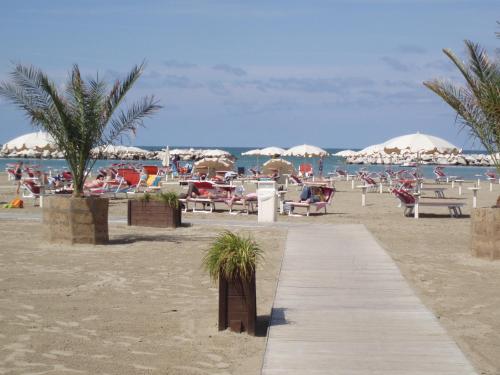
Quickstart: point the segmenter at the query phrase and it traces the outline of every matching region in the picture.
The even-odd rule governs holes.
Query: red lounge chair
[[[331,204],[333,197],[335,193],[335,189],[328,187],[318,187],[322,190],[324,197],[324,201],[316,202],[312,202],[304,201],[296,202],[290,201],[284,203],[292,207],[301,207],[306,208],[306,216],[309,216],[311,207],[315,207],[317,213],[320,209],[324,209],[324,213],[327,214],[327,206]],[[288,214],[291,216],[293,211],[291,209]]]
[[[377,182],[374,179],[367,175],[363,175],[362,174],[361,179],[367,187],[371,190],[376,190],[378,186]]]
[[[242,210],[249,214],[250,212],[254,212],[255,208],[257,205],[257,194],[255,193],[244,194],[244,191],[238,192],[236,188],[232,192],[231,197],[225,200],[225,202],[229,208],[229,213],[232,213],[234,206],[242,206]]]
[[[144,167],[143,165],[143,170],[149,175],[157,175],[158,173],[159,168],[157,166],[145,165]]]
[[[25,198],[34,198],[34,205],[36,205],[36,201],[40,198],[41,192],[41,188],[40,186],[35,184],[36,183],[32,180],[24,180],[22,184],[23,192],[22,197]]]
[[[433,173],[434,173],[436,178],[435,179],[436,183],[439,183],[444,181],[449,182],[449,180],[453,180],[460,179],[462,178],[458,176],[449,176],[444,173],[443,167],[439,167],[439,166],[434,168]]]
[[[227,185],[227,189],[223,189],[210,182],[206,181],[198,181],[194,182],[194,186],[198,189],[199,193],[198,197],[187,197],[185,201],[181,201],[185,204],[185,211],[188,211],[188,203],[193,203],[193,212],[213,212],[216,202],[225,202],[225,200],[231,197],[231,189],[235,188]],[[204,210],[197,210],[196,208],[197,204],[202,204]],[[208,206],[209,210],[204,209]]]
[[[466,204],[461,202],[441,201],[440,202],[434,201],[428,201],[422,202],[409,192],[402,189],[393,189],[392,192],[401,203],[401,207],[404,207],[404,216],[410,216],[414,214],[414,209],[417,204],[419,208],[422,207],[447,207],[449,211],[451,217],[457,217],[462,216],[462,208]]]
[[[313,166],[309,163],[304,163],[299,166],[299,171],[300,175],[304,177],[308,177],[312,176],[313,172]]]

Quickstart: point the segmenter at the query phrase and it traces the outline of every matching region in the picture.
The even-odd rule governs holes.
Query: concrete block
[[[478,208],[472,210],[471,217],[471,252],[474,257],[487,258],[493,260],[500,259],[500,208]]]

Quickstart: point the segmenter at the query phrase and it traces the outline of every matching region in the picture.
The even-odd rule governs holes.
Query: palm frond
[[[462,127],[468,129],[472,137],[479,140],[490,155],[500,152],[500,70],[498,62],[491,61],[486,51],[477,44],[470,41],[465,41],[466,49],[469,59],[468,64],[463,63],[451,50],[444,50],[444,52],[452,61],[465,78],[467,84],[464,88],[443,80],[433,80],[424,82],[425,86],[442,98],[457,114],[457,118]],[[500,162],[494,158],[497,168],[500,173]]]
[[[124,98],[127,93],[141,75],[145,67],[145,62],[143,62],[139,65],[134,66],[125,79],[122,81],[117,80],[114,85],[106,101],[106,116],[109,120],[113,115],[114,112],[118,107]]]
[[[487,84],[493,73],[492,70],[492,66],[486,52],[480,45],[467,40],[465,42],[467,49],[469,57],[469,62],[470,70],[479,81],[483,84]]]
[[[116,142],[121,137],[131,133],[135,133],[138,127],[143,126],[143,120],[151,115],[161,108],[154,96],[144,97],[140,102],[137,102],[128,108],[127,111],[121,110],[118,115],[111,119],[111,129],[104,139],[106,143],[110,144]]]
[[[475,89],[478,85],[475,79],[472,75],[468,68],[466,66],[463,61],[461,61],[459,57],[454,54],[454,52],[449,49],[443,49],[444,54],[449,58],[461,73],[470,88],[475,91]]]

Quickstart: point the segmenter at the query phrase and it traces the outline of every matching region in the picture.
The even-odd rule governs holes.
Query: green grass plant
[[[220,275],[230,280],[250,280],[255,271],[257,263],[263,259],[263,254],[258,244],[250,237],[245,237],[229,231],[220,232],[203,258],[203,266],[208,272],[213,282],[217,281]]]
[[[174,192],[169,192],[157,194],[152,194],[148,192],[145,192],[139,199],[146,202],[153,201],[157,201],[162,202],[173,208],[178,208],[179,206],[178,194]]]

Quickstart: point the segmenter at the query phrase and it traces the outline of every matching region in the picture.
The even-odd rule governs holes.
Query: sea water
[[[324,157],[324,175],[334,171],[338,168],[346,170],[351,174],[363,168],[373,172],[383,171],[389,167],[396,171],[409,168],[397,165],[390,166],[386,165],[350,165],[346,163],[344,158],[335,156]],[[32,165],[39,165],[45,170],[52,170],[56,172],[67,168],[67,162],[62,159],[32,159],[0,158],[0,170],[4,171],[8,164],[12,164],[22,160],[27,166]],[[268,157],[244,156],[241,154],[253,148],[233,147],[212,147],[226,150],[236,157],[235,167],[244,167],[247,172],[251,168],[256,168],[260,166],[270,158]],[[458,176],[468,180],[476,180],[479,174],[484,180],[485,172],[495,169],[492,167],[464,166],[445,166],[445,174],[452,176]],[[318,167],[319,158],[287,157],[283,158],[292,162],[297,170],[301,163],[311,163],[316,172]],[[119,163],[120,160],[110,160],[97,160],[93,167],[93,171],[109,166],[114,163]],[[425,178],[434,178],[433,170],[436,165],[422,165],[420,168]],[[144,165],[161,165],[161,160],[143,160],[138,162]],[[152,151],[160,151],[165,147],[143,146],[138,147]],[[333,154],[344,149],[331,149],[327,148],[326,151]],[[472,154],[473,153],[482,153],[478,151],[465,151],[464,153]],[[171,149],[178,148],[191,148],[183,146],[172,146]],[[181,162],[182,165],[188,162]]]

